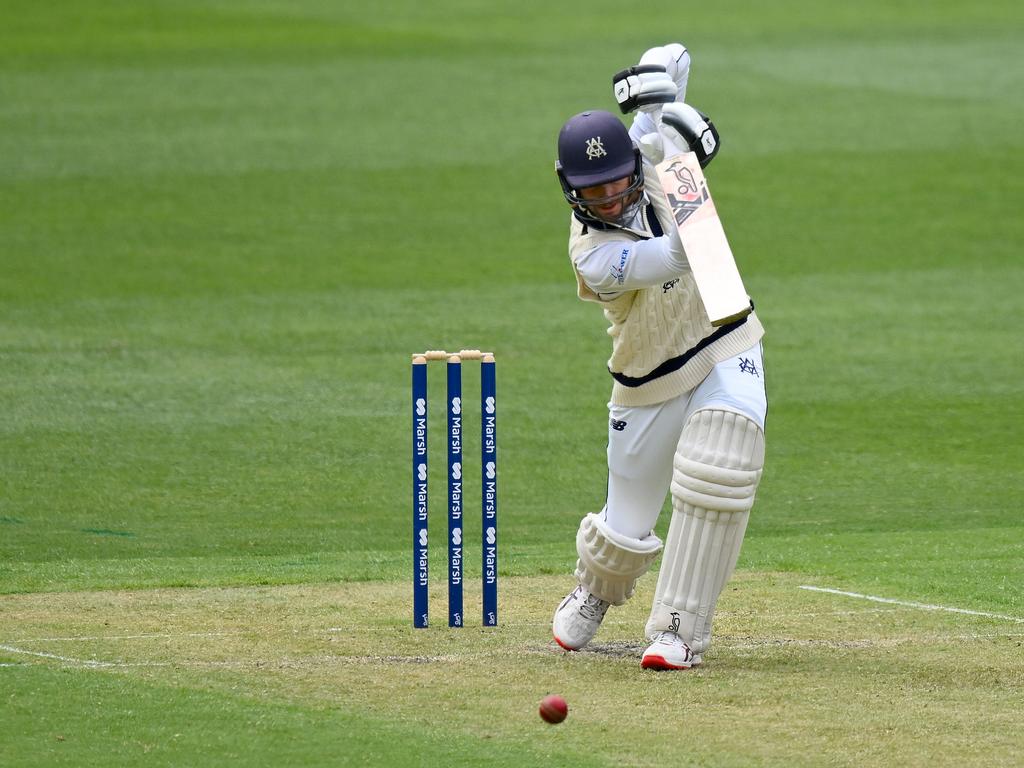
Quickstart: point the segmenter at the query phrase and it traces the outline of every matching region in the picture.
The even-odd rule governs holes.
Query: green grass
[[[723,598],[716,648],[702,667],[680,676],[640,672],[636,626],[644,621],[652,583],[644,586],[642,598],[610,613],[599,640],[581,654],[558,653],[548,635],[549,609],[564,590],[564,576],[512,577],[502,585],[506,611],[503,627],[413,630],[405,619],[408,589],[397,581],[255,588],[88,592],[11,596],[4,606],[17,625],[16,636],[0,649],[6,678],[12,750],[42,764],[109,764],[101,749],[114,746],[121,757],[159,765],[182,764],[201,749],[204,762],[324,765],[412,764],[637,766],[675,759],[684,765],[789,766],[846,765],[1013,764],[1021,747],[1016,701],[1021,683],[1020,631],[995,618],[937,613],[804,592],[792,575],[745,571],[736,578]],[[570,705],[570,718],[555,729],[537,717],[538,700],[547,692],[563,693]],[[972,647],[968,664],[961,653],[965,641]]]
[[[642,12],[618,3],[550,4],[250,2],[0,2],[0,643],[19,650],[0,652],[0,762],[18,764],[321,764],[634,765],[662,757],[694,765],[1010,765],[1024,753],[1014,696],[1024,662],[1018,622],[877,606],[795,589],[800,583],[1024,618],[1023,349],[1014,324],[1024,286],[1020,200],[1024,197],[1022,12],[1016,3],[736,4]],[[610,651],[567,660],[549,648],[546,623],[574,561],[572,538],[580,516],[603,503],[608,344],[600,312],[578,301],[565,252],[566,211],[552,171],[558,126],[574,111],[611,104],[609,77],[650,45],[679,37],[694,54],[689,100],[713,116],[725,143],[708,176],[763,324],[769,390],[768,461],[715,653],[700,674],[670,680],[639,675],[635,659],[647,596],[607,632]],[[502,614],[498,633],[409,632],[408,352],[465,345],[498,351]],[[160,632],[179,637],[160,648],[100,641],[87,653],[137,666],[82,665],[82,642],[38,639]],[[532,709],[546,690],[564,691],[575,709],[566,728],[542,728]],[[189,633],[240,631],[252,642],[221,644]],[[621,743],[618,722],[651,735],[650,743]],[[434,442],[433,489],[443,489],[441,442]],[[440,396],[430,418],[433,438],[444,432]],[[430,529],[443,541],[442,493]],[[263,596],[291,606],[263,617]],[[478,445],[469,416],[466,455]]]

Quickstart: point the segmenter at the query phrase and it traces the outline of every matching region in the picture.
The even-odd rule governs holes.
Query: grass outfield
[[[472,3],[174,2],[0,2],[0,721],[0,763],[16,765],[647,765],[661,757],[689,766],[1008,765],[1023,763],[1024,522],[1024,348],[1014,322],[1023,291],[1023,13],[1017,3],[730,4],[727,9],[670,8],[644,18],[623,3],[517,3],[514,10]],[[608,343],[600,313],[577,300],[565,252],[566,211],[552,170],[557,129],[573,112],[612,105],[609,77],[650,45],[680,38],[694,55],[688,100],[713,116],[724,142],[708,178],[767,334],[768,460],[736,577],[724,595],[715,644],[702,669],[686,675],[642,674],[636,660],[653,577],[603,631],[594,651],[567,657],[550,646],[548,619],[567,585],[578,518],[603,502]],[[479,628],[476,556],[467,554],[467,628],[452,632],[443,625],[443,560],[436,549],[432,629],[413,633],[409,613],[409,351],[485,346],[498,352],[501,628]],[[570,720],[553,729],[536,718],[536,701],[552,690],[570,699]],[[443,491],[443,443],[433,442],[432,488]],[[443,494],[437,494],[431,534],[443,542]],[[465,449],[475,466],[478,437],[470,414]],[[899,601],[886,603],[803,588],[807,585]],[[443,435],[441,395],[432,409],[432,437]],[[467,398],[476,391],[475,367],[465,365]]]

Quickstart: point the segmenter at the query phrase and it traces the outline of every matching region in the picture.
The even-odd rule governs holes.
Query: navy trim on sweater
[[[641,386],[661,377],[679,370],[696,355],[709,346],[746,323],[748,315],[738,320],[718,328],[715,332],[701,340],[698,344],[683,354],[665,361],[649,373],[640,377],[632,377],[609,370],[614,380],[624,386],[633,388]]]

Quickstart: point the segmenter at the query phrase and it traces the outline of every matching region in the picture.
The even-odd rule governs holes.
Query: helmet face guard
[[[574,185],[567,176],[561,162],[556,162],[556,171],[560,181],[565,198],[571,205],[582,207],[593,206],[597,207],[606,205],[634,194],[643,186],[644,178],[641,157],[637,148],[634,163],[625,174],[617,175],[612,178],[603,179],[587,184]],[[585,198],[580,195],[580,191],[584,188],[598,186],[626,177],[630,177],[630,183],[626,189],[616,194],[600,198]]]
[[[633,211],[633,204],[639,201],[644,180],[641,155],[619,118],[609,112],[595,110],[581,113],[568,120],[559,133],[556,171],[566,200],[583,214],[601,221],[607,221],[596,209],[622,200],[623,207],[613,224],[618,224]],[[630,182],[625,189],[613,195],[600,198],[583,198],[581,190],[628,178]]]

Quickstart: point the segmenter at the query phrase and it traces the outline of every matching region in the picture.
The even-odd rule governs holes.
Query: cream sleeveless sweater
[[[710,324],[694,280],[688,272],[665,284],[625,292],[610,300],[603,300],[586,285],[577,267],[577,261],[596,246],[612,241],[636,241],[654,236],[629,230],[594,228],[573,216],[570,229],[569,254],[577,280],[579,298],[600,304],[610,325],[607,332],[612,337],[612,354],[608,362],[608,368],[614,380],[611,402],[621,406],[640,406],[660,403],[695,388],[710,372],[714,365],[750,348],[762,338],[764,330],[754,312],[737,322],[716,328]]]

